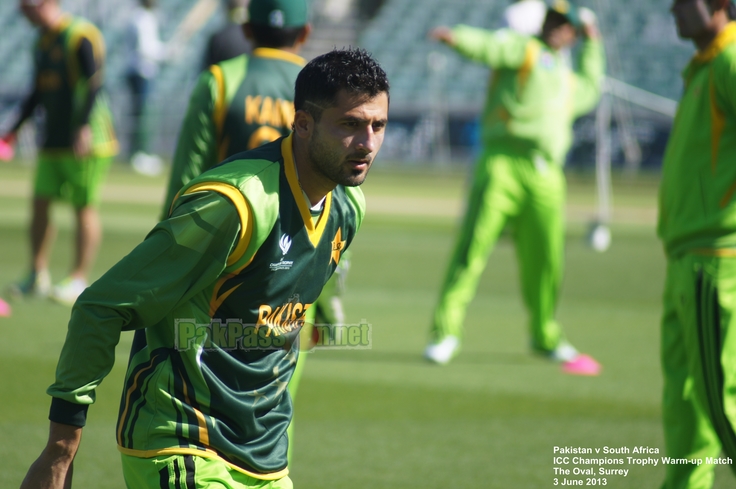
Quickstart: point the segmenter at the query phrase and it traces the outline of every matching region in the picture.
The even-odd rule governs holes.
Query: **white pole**
[[[591,227],[589,238],[589,244],[597,251],[602,252],[607,250],[610,245],[611,239],[610,229],[608,227],[612,212],[611,165],[611,135],[610,130],[612,113],[611,108],[611,96],[604,92],[596,113],[596,177],[597,199],[597,218]]]

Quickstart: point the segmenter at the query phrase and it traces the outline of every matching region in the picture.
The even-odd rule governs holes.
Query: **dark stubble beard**
[[[345,164],[347,160],[355,158],[356,159],[371,158],[360,154],[356,154],[344,156],[337,150],[328,147],[321,139],[319,130],[316,125],[314,132],[308,146],[308,154],[312,167],[316,172],[330,180],[340,185],[347,186],[358,186],[363,183],[367,175],[367,171],[363,172],[352,169]]]

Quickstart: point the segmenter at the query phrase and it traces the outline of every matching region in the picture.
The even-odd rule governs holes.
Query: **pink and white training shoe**
[[[579,354],[570,360],[561,363],[561,368],[563,372],[572,375],[595,376],[599,375],[602,369],[601,365],[591,356],[584,354]]]
[[[2,299],[0,299],[0,317],[10,317],[12,313],[10,305],[5,301]]]
[[[14,150],[12,144],[8,143],[5,139],[0,138],[0,161],[11,161],[14,156]]]

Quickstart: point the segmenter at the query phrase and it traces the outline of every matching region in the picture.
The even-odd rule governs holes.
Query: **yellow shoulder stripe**
[[[216,139],[218,146],[221,142],[225,119],[227,111],[224,75],[220,66],[218,65],[211,65],[210,71],[214,78],[217,86],[217,92],[215,97],[212,118],[216,131]],[[221,148],[218,152],[218,155],[221,151]]]
[[[527,43],[524,60],[518,71],[518,81],[520,90],[523,90],[530,74],[538,58],[540,47],[538,43],[533,41]]]
[[[695,249],[690,252],[696,255],[712,257],[725,258],[732,258],[736,257],[736,249],[730,248],[698,248],[700,249]]]
[[[250,241],[253,229],[250,206],[241,192],[233,186],[225,183],[217,182],[204,182],[191,187],[183,194],[185,195],[200,191],[212,191],[220,193],[229,199],[235,206],[240,217],[241,225],[239,240],[235,248],[231,253],[227,261],[227,266],[230,266],[238,261],[244,255]]]
[[[710,61],[716,57],[730,44],[736,41],[736,22],[731,21],[727,24],[725,28],[721,31],[705,50],[699,52],[693,57],[693,61],[697,63],[705,63]]]

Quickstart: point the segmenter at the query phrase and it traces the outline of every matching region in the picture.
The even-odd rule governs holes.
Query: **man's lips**
[[[348,159],[348,163],[355,167],[361,167],[370,165],[370,164],[372,160],[371,158],[351,158],[353,159]]]

